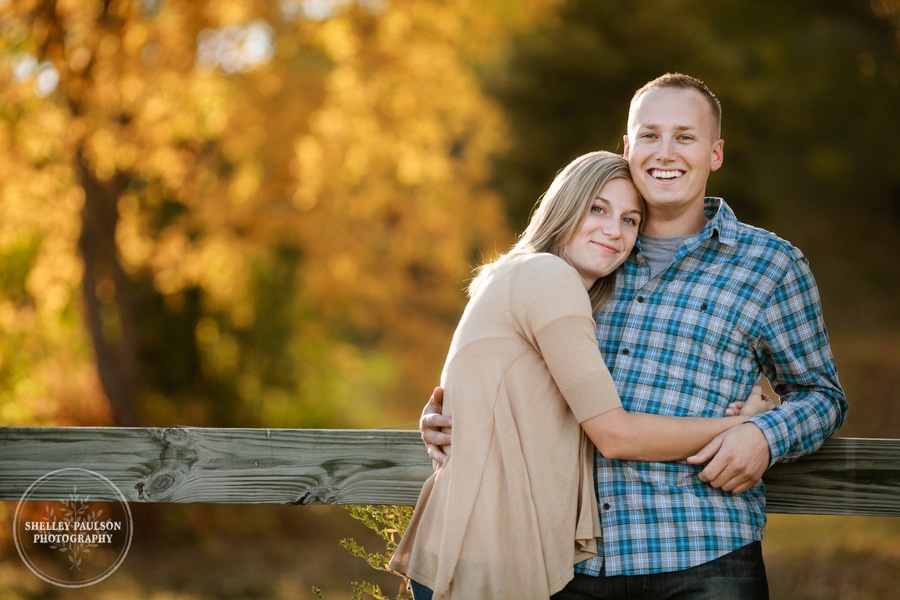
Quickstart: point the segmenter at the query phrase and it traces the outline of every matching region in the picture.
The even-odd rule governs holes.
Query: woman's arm
[[[739,415],[707,418],[673,417],[642,413],[628,413],[622,407],[612,378],[600,354],[595,335],[595,324],[590,312],[590,304],[581,280],[573,269],[557,257],[537,256],[522,263],[510,293],[513,318],[522,338],[538,351],[570,408],[599,451],[608,458],[654,461],[682,460],[695,454],[721,433],[747,420],[752,410],[760,405],[754,403]],[[762,401],[762,387],[756,386],[750,396]]]
[[[681,460],[696,453],[719,434],[745,421],[754,415],[772,408],[777,404],[763,394],[760,386],[754,386],[739,415],[735,416],[705,418],[664,416],[644,413],[630,413],[621,408],[615,408],[584,421],[580,424],[601,454],[608,459],[651,461],[666,461]]]

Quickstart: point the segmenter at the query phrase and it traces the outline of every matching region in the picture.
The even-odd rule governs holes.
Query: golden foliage
[[[97,366],[128,374],[142,342],[130,338],[143,316],[129,313],[129,287],[148,282],[170,312],[185,311],[185,294],[200,291],[201,308],[193,335],[205,378],[231,386],[252,418],[286,426],[307,423],[298,406],[323,425],[337,411],[342,423],[371,424],[370,419],[409,419],[437,379],[471,266],[510,241],[496,195],[488,188],[488,159],[506,140],[502,117],[478,84],[472,71],[501,56],[512,33],[549,15],[557,0],[520,5],[507,0],[472,2],[332,2],[330,14],[310,15],[304,2],[260,3],[244,0],[146,2],[115,0],[109,3],[65,1],[4,4],[0,16],[5,32],[0,50],[0,184],[0,320],[5,325],[4,356],[27,334],[33,339],[26,352],[0,360],[1,410],[6,423],[51,422],[63,413],[56,400],[74,395],[92,401],[92,418],[103,412],[88,345],[113,357]],[[245,346],[245,333],[274,328],[288,334],[273,358]],[[86,254],[97,221],[111,230],[115,243]],[[299,258],[281,273],[277,256],[290,247]],[[262,291],[259,274],[277,270],[277,282]],[[271,314],[265,294],[275,294],[284,310]],[[84,274],[90,275],[84,303],[78,301]],[[178,418],[178,409],[156,411],[157,418]],[[90,339],[76,315],[87,310]],[[45,411],[20,410],[40,399]],[[158,390],[144,389],[144,398],[158,398]]]

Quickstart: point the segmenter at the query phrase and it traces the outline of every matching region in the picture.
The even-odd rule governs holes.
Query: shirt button
[[[627,349],[623,349],[621,353],[626,356],[630,354],[630,353],[629,349],[625,348]]]
[[[609,510],[611,507],[609,503],[604,503],[602,506],[603,509],[605,510]]]
[[[646,300],[645,299],[643,296],[638,296],[637,298],[637,302],[642,303]]]

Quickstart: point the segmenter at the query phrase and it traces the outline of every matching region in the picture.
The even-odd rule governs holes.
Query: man
[[[720,137],[721,109],[717,99],[700,80],[680,74],[667,74],[638,89],[631,103],[623,149],[635,182],[650,210],[637,248],[622,268],[615,297],[597,320],[597,340],[627,410],[672,415],[711,416],[724,413],[731,400],[744,398],[762,375],[768,378],[784,404],[721,435],[685,463],[644,463],[608,460],[597,454],[595,466],[598,506],[603,529],[597,557],[576,565],[576,578],[554,598],[768,598],[768,589],[760,546],[765,524],[765,490],[759,479],[771,464],[812,452],[843,423],[847,408],[831,353],[815,281],[801,252],[769,232],[741,224],[721,198],[705,198],[708,176],[723,165],[725,143]],[[449,436],[437,429],[451,424],[439,415],[440,389],[424,409],[420,427],[430,455],[439,463],[445,457],[439,445],[449,443]]]

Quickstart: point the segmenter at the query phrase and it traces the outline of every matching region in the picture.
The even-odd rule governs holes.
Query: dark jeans
[[[769,596],[767,580],[760,543],[756,542],[710,562],[687,570],[647,575],[599,577],[577,574],[562,591],[552,596],[552,600],[653,600],[672,599],[695,600],[767,600]]]
[[[432,600],[433,592],[432,590],[410,579],[410,587],[412,591],[414,600]]]

